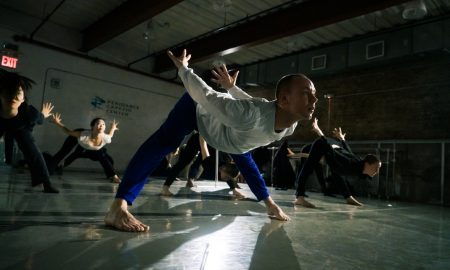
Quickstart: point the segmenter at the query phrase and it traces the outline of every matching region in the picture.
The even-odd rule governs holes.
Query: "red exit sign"
[[[19,58],[16,58],[8,56],[2,56],[1,65],[7,67],[15,69],[17,65],[18,59]]]

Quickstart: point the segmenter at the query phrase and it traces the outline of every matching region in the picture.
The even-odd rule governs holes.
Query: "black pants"
[[[349,183],[340,175],[332,171],[329,177],[327,178],[327,182],[331,183],[329,184],[335,186],[336,186],[339,191],[341,194],[345,199],[349,198],[352,194],[351,193],[351,189]]]
[[[315,174],[316,172],[316,177],[323,193],[327,193],[327,188],[322,164],[319,163],[315,164],[314,168]],[[301,158],[296,173],[296,181],[298,181],[301,171],[306,162],[307,158]],[[310,144],[302,148],[301,152],[304,153],[309,154],[312,144]]]
[[[305,195],[306,182],[308,178],[317,167],[321,163],[319,163],[321,158],[330,151],[332,151],[332,147],[331,147],[323,136],[315,141],[312,145],[310,150],[309,155],[300,172],[297,180],[298,184],[296,193],[296,197]]]
[[[176,164],[170,169],[164,185],[169,186],[174,182],[176,178],[183,169],[192,162],[196,155],[199,154],[200,148],[199,138],[199,134],[195,132],[189,139],[186,144],[186,147],[181,152],[178,160]],[[202,157],[199,156],[195,163],[201,162]],[[215,156],[215,150],[210,154]],[[189,177],[193,177],[192,173],[189,173]],[[208,149],[211,150],[211,148]]]
[[[98,150],[88,150],[78,145],[72,154],[69,155],[64,161],[64,167],[68,166],[75,160],[79,158],[88,158],[94,161],[99,161],[104,170],[107,178],[117,175],[116,174],[113,167],[113,160],[107,153],[106,149],[102,148]]]
[[[296,176],[288,157],[287,158],[288,151],[288,147],[287,140],[285,140],[280,147],[276,153],[274,157],[273,168],[273,183],[275,187],[284,189],[293,188],[296,180]]]
[[[53,159],[55,166],[58,166],[61,161],[78,145],[78,138],[72,136],[68,136],[60,149],[54,156],[53,154]],[[86,129],[78,128],[80,129],[76,129],[73,131],[83,131]],[[53,167],[51,171],[53,171]]]
[[[310,162],[310,166],[312,166],[315,173],[318,181],[324,194],[330,193],[330,189],[328,188],[326,183],[328,182],[337,188],[344,198],[347,198],[351,196],[351,189],[349,183],[340,175],[332,170],[329,177],[325,178],[322,164],[318,162],[313,165]],[[301,161],[300,168],[299,172],[297,176],[298,182],[303,181],[302,185],[306,185],[306,181],[300,178],[300,174],[302,173],[303,168],[306,164],[306,163],[309,158],[302,158]],[[325,144],[329,145],[326,139],[321,138],[319,142],[315,146],[316,148],[320,147],[326,153],[330,148],[326,147]],[[307,145],[302,149],[302,153],[310,153],[312,145]],[[301,187],[303,188],[303,196],[305,187]],[[296,196],[301,196],[300,194]]]
[[[67,157],[64,161],[64,167],[69,166],[72,162],[78,158],[88,158],[94,161],[99,161],[103,168],[105,173],[108,178],[116,175],[113,166],[114,162],[111,156],[107,154],[107,150],[103,147],[102,149],[98,150],[87,150],[78,145],[78,139],[72,136],[68,136],[64,142],[61,148],[53,157],[53,164],[58,165],[75,147],[75,151]],[[85,129],[77,129],[74,131],[82,131]],[[53,172],[55,168],[51,168],[51,172]]]
[[[11,163],[12,165],[13,154],[14,144],[14,140],[13,136],[8,133],[7,133],[5,134],[4,135],[4,144],[5,148],[4,152],[5,156],[5,163],[10,165]]]
[[[169,186],[174,182],[176,178],[179,174],[188,164],[192,162],[195,157],[200,151],[199,134],[195,132],[189,139],[184,150],[180,154],[179,158],[176,164],[170,169],[164,185]],[[197,165],[201,164],[204,170],[203,171],[202,176],[206,178],[213,178],[215,173],[215,156],[216,150],[208,145],[208,150],[210,153],[209,157],[203,160],[200,154],[192,166],[197,167]],[[230,187],[232,189],[236,188],[236,183],[233,181],[227,181],[227,183]],[[189,178],[193,177],[192,172],[189,172]],[[231,160],[231,156],[229,159]]]
[[[42,183],[46,184],[50,184],[50,178],[48,170],[44,159],[42,154],[37,146],[30,130],[22,129],[13,133],[9,133],[7,136],[12,142],[13,138],[17,143],[17,146],[23,154],[26,161],[29,167],[31,175],[32,187]]]

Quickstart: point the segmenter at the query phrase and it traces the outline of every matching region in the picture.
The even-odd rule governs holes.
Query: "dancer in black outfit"
[[[325,157],[325,161],[330,166],[331,171],[341,176],[350,176],[350,175],[367,177],[372,177],[378,174],[381,164],[379,158],[371,154],[366,155],[364,159],[362,159],[354,154],[348,145],[345,141],[345,133],[343,133],[340,127],[333,130],[333,135],[341,141],[342,147],[338,145],[329,143],[318,125],[317,119],[315,119],[313,123],[313,131],[317,133],[320,137],[313,142],[307,159],[298,177],[298,184],[295,204],[310,208],[314,208],[316,206],[305,200],[305,193],[306,181],[322,157]],[[348,203],[355,205],[361,205],[357,200],[350,196],[347,200]]]
[[[321,187],[324,196],[336,197],[334,196],[331,186],[338,190],[345,199],[347,203],[351,205],[362,206],[363,204],[359,202],[353,197],[352,193],[352,189],[349,183],[345,178],[345,176],[340,175],[331,169],[329,177],[325,177],[322,159],[321,158],[321,162],[317,163],[314,167],[314,171],[317,179]],[[350,149],[350,148],[343,140],[326,137],[325,138],[329,144],[338,146],[343,149],[347,148]],[[308,144],[302,148],[302,153],[309,154],[312,144]],[[299,167],[298,173],[300,173],[303,166],[308,158],[302,158]],[[365,178],[365,175],[360,174],[360,178]]]
[[[238,199],[245,199],[245,195],[236,189],[240,188],[237,182],[240,175],[239,170],[236,165],[228,154],[219,151],[219,180],[226,181],[235,198]],[[215,153],[215,148],[209,147],[203,137],[199,136],[199,141],[201,152],[202,166],[205,170],[211,179],[215,173],[215,155],[210,155],[210,149]]]
[[[273,167],[273,181],[276,188],[285,190],[294,187],[296,176],[289,159],[290,155],[294,153],[289,149],[288,140],[284,140],[284,142],[280,146],[278,150],[274,156]]]
[[[54,166],[57,166],[64,159],[64,160],[62,167],[67,167],[75,160],[78,158],[88,158],[94,161],[99,161],[104,170],[106,177],[114,183],[120,183],[120,179],[113,168],[113,160],[107,153],[105,145],[110,143],[115,131],[118,130],[117,123],[113,121],[111,128],[108,134],[105,133],[105,121],[101,118],[95,118],[90,122],[91,130],[87,130],[81,129],[71,130],[67,128],[62,124],[60,114],[56,113],[53,116],[53,122],[63,130],[63,131],[70,136],[65,141],[62,148],[53,157]],[[76,142],[77,145],[74,151],[68,157],[63,159],[73,148]]]
[[[36,124],[42,124],[44,119],[50,116],[53,108],[52,103],[44,103],[41,113],[33,105],[28,105],[25,99],[25,94],[31,87],[34,82],[30,79],[16,73],[0,70],[0,138],[5,135],[10,146],[13,139],[16,141],[19,148],[23,154],[26,162],[28,164],[31,174],[32,186],[43,184],[45,193],[56,193],[60,192],[51,185],[48,171],[42,154],[36,144],[32,133],[33,129]],[[11,155],[7,153],[7,161],[10,162]]]
[[[175,180],[179,173],[200,153],[199,157],[201,161],[201,165],[203,168],[202,177],[209,179],[213,179],[215,175],[215,154],[216,150],[208,145],[198,133],[193,133],[186,144],[186,146],[180,155],[178,161],[170,170],[161,191],[161,195],[166,196],[173,196],[169,189],[171,185]],[[237,190],[238,186],[236,180],[239,175],[239,171],[232,161],[231,157],[227,154],[219,152],[219,177],[221,180],[226,181],[236,198],[241,199],[245,198],[245,196]],[[186,187],[194,187],[193,180],[194,176],[190,174]]]
[[[161,195],[165,196],[169,196],[174,195],[169,191],[170,187],[176,179],[177,177],[184,168],[190,164],[199,153],[200,149],[199,140],[199,134],[194,132],[188,140],[184,148],[180,152],[179,157],[176,163],[170,168],[168,170],[167,176],[161,191]],[[194,187],[193,180],[195,177],[194,170],[190,170],[189,173],[187,182],[185,187]]]

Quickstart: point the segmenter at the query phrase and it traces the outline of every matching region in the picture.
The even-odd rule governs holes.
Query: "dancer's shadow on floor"
[[[197,201],[189,201],[169,208],[169,200],[155,196],[132,210],[133,214],[152,227],[150,233],[130,233],[113,230],[105,230],[105,225],[100,225],[87,229],[80,225],[75,225],[71,228],[65,228],[73,232],[78,232],[77,236],[69,235],[67,240],[60,241],[45,249],[35,252],[28,258],[13,265],[8,269],[23,269],[31,259],[33,263],[33,269],[87,269],[92,267],[106,269],[140,269],[148,267],[158,262],[186,243],[198,238],[218,231],[233,223],[237,216],[250,216],[248,211],[261,212],[266,211],[263,205],[252,202],[250,207],[239,207],[233,208],[234,204],[227,201],[228,206],[223,203],[217,204],[220,200]],[[158,204],[158,212],[155,216],[148,212],[148,209],[155,209],[155,206],[148,206],[149,201],[152,204]],[[230,211],[221,211],[228,207]],[[56,225],[55,230],[62,230]],[[86,235],[90,236],[85,240]]]
[[[263,225],[259,234],[256,245],[254,250],[249,269],[253,269],[257,270],[262,269],[301,269],[290,239],[284,229],[285,222],[275,220],[271,220]]]

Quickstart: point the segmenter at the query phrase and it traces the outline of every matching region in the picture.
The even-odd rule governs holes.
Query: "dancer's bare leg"
[[[352,205],[359,206],[363,206],[363,204],[358,201],[352,196],[351,196],[347,198],[346,199],[347,204]]]
[[[110,226],[122,231],[135,232],[144,232],[149,231],[149,226],[141,222],[137,219],[128,211],[128,207],[127,202],[123,199],[116,198],[111,205],[109,212],[105,215],[104,221],[107,226]]]
[[[110,178],[111,182],[114,183],[120,183],[121,181],[121,179],[117,176],[119,175],[115,175],[111,177]]]
[[[162,189],[160,194],[163,196],[173,196],[173,192],[172,194],[169,189],[170,187],[171,186],[163,185]]]
[[[300,205],[304,207],[311,208],[315,208],[315,205],[305,200],[303,196],[298,196],[300,197],[297,197],[294,203],[296,205]]]
[[[290,220],[289,216],[285,214],[281,208],[276,204],[270,196],[268,198],[264,200],[265,205],[266,205],[268,216],[271,218],[283,221],[287,221]]]
[[[232,190],[233,194],[233,198],[234,197],[238,200],[244,199],[246,198],[244,194],[243,194],[235,188],[235,189]]]

